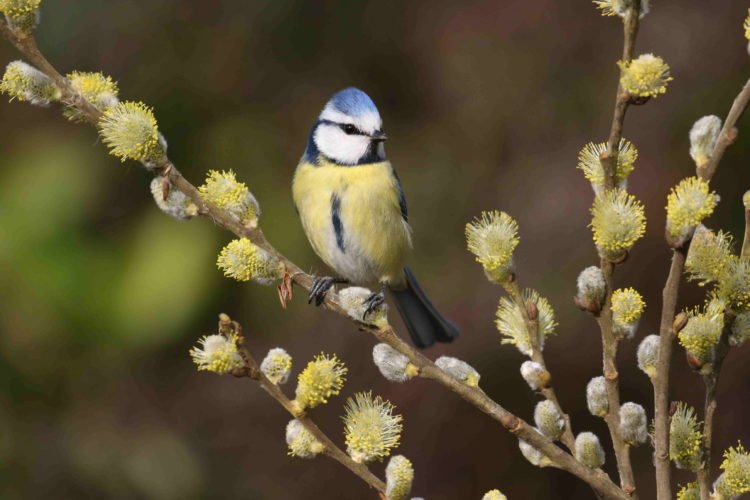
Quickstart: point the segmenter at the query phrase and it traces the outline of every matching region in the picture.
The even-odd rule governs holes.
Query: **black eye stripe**
[[[351,124],[341,124],[340,127],[347,135],[363,135],[365,134],[361,131],[355,126]]]

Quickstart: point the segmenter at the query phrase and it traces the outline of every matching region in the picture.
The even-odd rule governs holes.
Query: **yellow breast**
[[[401,215],[399,200],[399,186],[389,162],[352,166],[341,166],[323,161],[319,167],[303,161],[298,167],[293,182],[293,196],[305,231],[315,251],[324,262],[342,276],[357,284],[371,285],[377,282],[400,283],[407,254],[411,247],[410,228]],[[338,240],[333,221],[332,199],[338,198],[338,213],[340,221],[340,236]]]

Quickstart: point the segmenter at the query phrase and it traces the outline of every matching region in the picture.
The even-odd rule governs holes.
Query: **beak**
[[[377,131],[370,135],[371,140],[379,142],[387,141],[387,137],[385,133],[381,131]]]

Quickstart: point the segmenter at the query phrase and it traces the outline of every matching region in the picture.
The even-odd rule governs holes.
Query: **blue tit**
[[[378,109],[367,94],[355,88],[348,88],[335,94],[328,102],[315,122],[309,135],[306,150],[297,167],[292,186],[294,202],[305,233],[317,254],[339,277],[315,277],[308,301],[321,305],[327,291],[336,283],[346,283],[376,289],[380,286],[391,293],[415,345],[424,348],[438,342],[451,342],[458,334],[457,328],[438,313],[405,263],[412,248],[411,228],[408,223],[406,200],[399,178],[386,156],[384,144],[386,138]],[[386,300],[380,291],[367,298],[365,317]]]

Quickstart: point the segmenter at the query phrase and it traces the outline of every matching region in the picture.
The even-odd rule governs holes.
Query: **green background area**
[[[482,388],[516,414],[530,420],[535,399],[519,376],[520,353],[501,345],[493,320],[501,288],[488,284],[463,243],[463,226],[484,209],[503,209],[519,220],[521,240],[516,259],[520,284],[538,289],[554,306],[560,326],[545,351],[561,403],[571,414],[575,432],[591,430],[610,443],[605,424],[585,411],[584,384],[601,370],[599,334],[595,322],[572,306],[576,276],[597,259],[588,227],[592,191],[576,166],[577,151],[588,141],[603,141],[609,131],[622,43],[619,19],[600,17],[591,2],[550,0],[365,2],[114,0],[44,1],[38,39],[42,50],[62,72],[101,70],[118,80],[123,98],[145,101],[154,108],[174,163],[197,185],[208,169],[234,169],[263,207],[262,227],[273,244],[307,271],[326,273],[305,239],[291,203],[290,181],[312,123],[330,94],[351,84],[366,90],[378,104],[389,136],[388,152],[405,186],[415,243],[411,265],[438,307],[464,331],[456,344],[431,349],[429,356],[449,354],[468,361],[482,373]],[[345,397],[367,388],[393,401],[406,420],[400,451],[415,463],[414,495],[433,499],[477,498],[496,487],[512,498],[591,497],[589,488],[564,472],[532,468],[518,453],[516,440],[491,420],[432,382],[417,380],[401,386],[385,382],[370,361],[373,341],[347,320],[307,305],[300,290],[287,311],[280,309],[274,288],[225,280],[214,265],[216,254],[232,237],[205,220],[177,222],[157,211],[148,189],[150,177],[140,166],[111,158],[91,128],[69,124],[56,109],[46,110],[1,100],[0,109],[0,498],[182,498],[372,498],[362,482],[331,460],[304,461],[288,457],[283,437],[288,416],[252,382],[196,372],[187,352],[199,336],[213,331],[219,311],[242,322],[258,359],[271,347],[284,346],[295,358],[295,373],[319,351],[336,352],[351,369],[343,394],[311,414],[343,446],[341,416]],[[656,332],[669,251],[663,241],[665,200],[670,187],[692,172],[687,133],[694,120],[709,113],[724,116],[750,71],[742,24],[747,12],[743,2],[656,1],[639,34],[637,52],[653,52],[669,61],[674,78],[666,95],[628,112],[624,134],[641,152],[628,188],[647,206],[648,230],[616,277],[617,287],[634,286],[648,303],[637,338]],[[750,346],[731,351],[720,382],[715,459],[742,434],[741,424],[750,420]],[[743,120],[739,138],[721,163],[713,185],[723,198],[708,225],[727,229],[740,239],[743,226],[741,194],[750,187],[750,122]],[[636,339],[620,346],[621,399],[652,407],[651,383],[635,366]],[[686,367],[678,347],[673,372],[673,398],[702,406],[701,379]],[[647,499],[654,486],[649,448],[633,450],[638,487]],[[701,304],[703,289],[684,285],[680,308]],[[0,45],[2,65],[19,57],[6,42]],[[608,450],[606,471],[615,472],[614,455]],[[692,476],[677,471],[676,480],[685,484]]]

